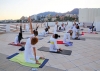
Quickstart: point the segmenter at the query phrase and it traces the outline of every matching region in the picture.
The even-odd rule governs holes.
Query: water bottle
[[[38,71],[38,69],[36,68],[32,68],[32,71]]]

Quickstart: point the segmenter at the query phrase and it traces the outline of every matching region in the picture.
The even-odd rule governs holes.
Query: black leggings
[[[22,38],[21,36],[18,36],[18,38],[19,44]]]
[[[20,33],[22,33],[22,26],[20,26]]]
[[[20,31],[21,35],[17,37],[19,38],[18,39],[19,43],[20,43],[20,42],[23,37],[22,36],[22,26],[20,26]]]

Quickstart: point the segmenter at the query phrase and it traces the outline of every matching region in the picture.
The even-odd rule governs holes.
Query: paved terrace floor
[[[70,40],[73,42],[73,46],[67,47],[63,45],[58,45],[60,48],[68,50],[72,50],[72,54],[70,56],[66,55],[56,54],[47,52],[39,51],[37,50],[37,55],[40,56],[44,56],[44,57],[49,59],[49,61],[43,68],[38,70],[39,71],[100,71],[100,33],[98,34],[86,34],[83,36],[80,37],[85,37],[86,39],[85,41],[79,40]],[[15,37],[17,34],[17,32],[12,32],[14,33],[10,33],[0,34],[0,71],[31,71],[31,68],[30,67],[26,67],[14,62],[12,62],[6,59],[6,57],[17,52],[19,52],[18,50],[20,47],[8,45],[8,43],[13,42]],[[43,46],[49,47],[49,45],[51,44],[47,43],[50,37],[49,35],[48,37],[46,37],[42,40],[39,41],[38,44],[36,44],[37,49]],[[30,34],[29,32],[25,32],[24,34],[23,32],[23,37],[27,37],[31,35]],[[61,32],[58,32],[58,34],[62,35],[65,33]],[[40,31],[44,29],[43,28],[39,28],[39,32],[42,32]],[[87,31],[87,28],[85,28],[84,31]],[[53,29],[52,27],[50,31],[54,30]],[[64,38],[62,37],[60,38],[59,39],[59,40]],[[25,39],[21,41],[26,41],[26,39]]]

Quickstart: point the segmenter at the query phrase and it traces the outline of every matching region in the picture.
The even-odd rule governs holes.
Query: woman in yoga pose
[[[47,36],[48,33],[49,35],[49,31],[50,27],[49,26],[47,27],[40,33],[39,32],[39,36],[43,36],[43,37]]]
[[[40,33],[39,32],[39,36],[44,36],[44,37],[48,35],[46,34],[54,34],[50,32],[49,31],[50,27],[49,26],[47,27]]]
[[[27,33],[29,30],[29,26],[30,25],[26,24],[26,29]]]
[[[21,42],[22,38],[23,40],[22,33],[22,26],[20,24],[20,30],[19,34],[15,37],[14,42],[7,44],[9,45],[20,46],[25,45],[25,42]]]
[[[24,55],[25,57],[25,61],[29,63],[33,63],[36,64],[34,63],[39,64],[41,63],[37,60],[42,59],[44,59],[44,57],[36,56],[36,48],[35,44],[37,44],[38,40],[38,38],[36,36],[38,35],[38,31],[34,31],[34,36],[31,37],[27,39],[27,41],[25,47]],[[29,16],[30,27],[31,25],[31,31],[33,35],[31,20]],[[34,60],[31,59],[32,57],[33,59]]]
[[[70,33],[71,29],[68,29],[64,35],[63,39],[63,43],[65,43],[67,45],[70,41]],[[67,40],[66,41],[66,39],[67,39]]]
[[[50,30],[50,26],[48,26],[46,27],[47,31],[47,34],[54,34],[48,30]]]
[[[22,33],[18,33],[20,34],[16,36],[15,39],[14,44],[20,44],[20,42],[22,38]]]
[[[65,27],[63,22],[59,28],[59,30],[65,30]]]
[[[41,36],[46,37],[48,32],[48,29],[46,27],[40,34],[39,32],[39,36]]]
[[[49,51],[54,52],[61,52],[63,50],[60,48],[58,48],[56,39],[61,36],[57,35],[59,34],[53,34],[50,39],[50,47]]]
[[[22,34],[22,24],[20,24],[20,31],[18,35],[16,36],[13,44],[17,45],[26,44],[24,43],[19,42],[23,39]]]
[[[78,24],[76,26],[77,32],[77,36],[79,39],[80,33],[80,28]]]
[[[73,30],[72,38],[75,39],[79,39],[78,31],[79,27],[80,26],[75,25],[75,27],[73,27],[72,32]]]
[[[91,25],[88,30],[89,33],[93,33],[93,29],[94,27],[92,23],[92,27]]]
[[[58,22],[56,22],[55,25],[54,30],[54,34],[57,34],[58,29],[59,25],[58,27]]]

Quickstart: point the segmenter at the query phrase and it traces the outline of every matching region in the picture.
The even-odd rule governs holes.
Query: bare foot
[[[60,53],[62,51],[58,50],[57,49],[57,53]]]
[[[63,51],[61,50],[63,49],[59,48],[60,51]]]

